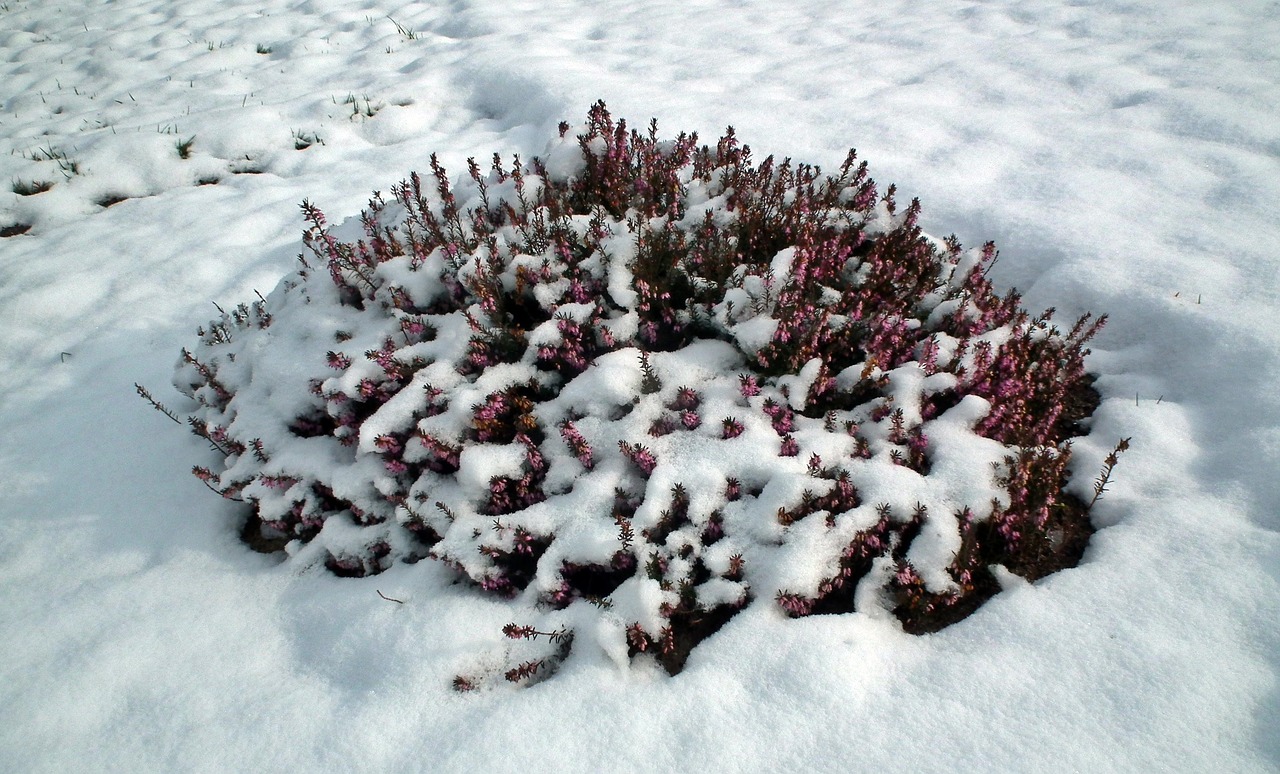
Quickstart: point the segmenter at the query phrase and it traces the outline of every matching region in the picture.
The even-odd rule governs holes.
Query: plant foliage
[[[453,182],[440,162],[371,200],[356,229],[332,228],[319,208],[304,202],[306,256],[269,297],[233,309],[201,329],[199,345],[182,353],[175,384],[196,403],[189,425],[218,452],[218,464],[194,469],[206,485],[252,510],[244,533],[251,542],[352,577],[378,573],[397,561],[439,560],[480,590],[517,601],[525,612],[590,602],[616,620],[631,654],[650,654],[674,674],[694,647],[754,599],[792,617],[885,606],[911,631],[934,631],[972,612],[999,588],[989,567],[998,564],[1031,579],[1077,563],[1091,532],[1086,504],[1066,492],[1072,439],[1098,402],[1085,367],[1086,345],[1104,323],[1086,316],[1059,330],[1049,313],[1030,315],[1015,292],[998,295],[986,273],[997,256],[993,244],[974,251],[921,233],[918,201],[899,207],[892,186],[881,192],[852,150],[834,173],[772,157],[757,161],[730,129],[711,147],[689,134],[659,139],[655,121],[638,133],[597,103],[576,138],[565,123],[543,159],[468,163],[468,174]],[[556,627],[556,652],[514,666],[506,678],[521,682],[555,668],[573,639]],[[509,637],[536,639],[539,629],[511,624]]]

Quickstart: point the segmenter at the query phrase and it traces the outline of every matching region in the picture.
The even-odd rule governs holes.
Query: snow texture
[[[1272,2],[880,2],[465,2],[446,5],[126,0],[112,4],[10,0],[0,3],[0,181],[0,296],[0,650],[0,768],[17,771],[168,770],[621,770],[905,770],[1274,771],[1280,764],[1280,389],[1280,264],[1274,215],[1280,202],[1280,14]],[[237,514],[187,473],[203,447],[136,398],[132,382],[162,386],[193,325],[271,288],[294,267],[304,197],[342,221],[436,150],[451,171],[477,152],[540,154],[558,125],[601,97],[617,114],[714,135],[730,123],[761,157],[772,151],[833,169],[853,144],[876,178],[924,201],[924,230],[1002,248],[992,280],[1024,291],[1027,308],[1111,313],[1089,361],[1104,401],[1075,452],[1081,469],[1098,469],[1114,438],[1135,438],[1093,516],[1099,528],[1081,565],[1031,585],[1004,575],[1004,590],[970,618],[933,636],[909,637],[891,617],[859,614],[788,620],[768,604],[749,608],[696,650],[680,676],[626,657],[626,642],[599,615],[566,621],[599,645],[576,650],[554,679],[520,690],[452,691],[452,678],[545,656],[547,642],[503,639],[511,608],[459,586],[434,562],[398,565],[371,579],[336,578],[250,552],[235,537]],[[283,415],[304,392],[282,384],[269,408]],[[552,152],[552,173],[573,172],[573,154]],[[630,284],[615,263],[610,290]],[[609,400],[585,387],[575,401]]]

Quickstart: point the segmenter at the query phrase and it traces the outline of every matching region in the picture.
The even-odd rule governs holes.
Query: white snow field
[[[1280,2],[1269,0],[794,0],[539,0],[256,0],[0,0],[0,234],[0,337],[0,770],[12,772],[169,771],[1116,771],[1259,772],[1280,770]],[[546,682],[455,693],[453,676],[508,663],[511,604],[453,585],[439,563],[402,564],[374,578],[342,579],[251,552],[236,538],[238,512],[189,473],[211,457],[206,445],[138,400],[136,381],[179,410],[183,399],[168,387],[174,360],[216,310],[266,293],[295,265],[305,197],[341,222],[436,153],[457,174],[468,156],[540,153],[562,119],[578,125],[597,98],[637,126],[656,116],[663,134],[694,129],[710,141],[728,124],[755,150],[835,168],[852,145],[903,201],[920,197],[925,231],[1002,249],[991,276],[1000,288],[1019,287],[1031,311],[1056,305],[1061,321],[1092,311],[1111,315],[1088,361],[1104,401],[1075,451],[1082,471],[1095,471],[1119,437],[1134,438],[1094,516],[1099,529],[1079,567],[1007,588],[969,618],[934,635],[908,636],[894,618],[859,614],[787,619],[775,605],[754,605],[697,648],[681,674],[581,648]]]

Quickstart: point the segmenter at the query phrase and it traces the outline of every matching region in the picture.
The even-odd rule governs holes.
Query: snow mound
[[[527,616],[560,616],[552,628],[511,624],[508,637],[549,641],[545,657],[516,665],[506,674],[514,683],[550,673],[571,650],[575,622],[598,619],[578,633],[625,643],[628,655],[650,654],[675,674],[694,647],[749,604],[774,604],[779,615],[888,610],[911,632],[934,631],[971,613],[1014,573],[1031,580],[1077,563],[1092,532],[1086,503],[1063,491],[1071,474],[1070,442],[1097,405],[1083,348],[1103,323],[1084,316],[1065,332],[1023,310],[1016,292],[998,298],[984,275],[996,252],[929,237],[918,226],[919,203],[899,209],[892,186],[881,194],[852,150],[836,174],[770,157],[757,164],[730,129],[712,148],[683,133],[672,141],[627,129],[598,102],[576,140],[565,123],[540,162],[477,165],[453,183],[433,155],[429,178],[413,175],[385,200],[377,194],[359,221],[333,228],[306,202],[308,258],[269,295],[202,326],[199,345],[181,355],[174,384],[197,403],[188,423],[225,457],[221,470],[194,469],[210,488],[249,507],[244,537],[259,550],[284,550],[299,567],[322,564],[339,575],[371,575],[402,561],[435,560]],[[459,675],[458,689],[474,688],[479,678]]]

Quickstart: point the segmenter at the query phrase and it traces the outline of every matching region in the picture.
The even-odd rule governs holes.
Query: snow
[[[1280,762],[1280,271],[1275,214],[1280,204],[1280,11],[1268,1],[925,2],[463,2],[446,5],[126,0],[108,5],[52,0],[0,2],[0,181],[54,182],[52,190],[24,197],[0,187],[0,228],[29,223],[30,232],[0,241],[0,769],[16,771],[169,770],[619,770],[905,770],[1274,771]],[[788,620],[774,606],[754,605],[699,647],[674,679],[582,622],[579,645],[555,678],[526,688],[454,693],[451,680],[541,655],[546,644],[503,639],[510,605],[455,586],[433,561],[358,580],[299,570],[248,550],[235,537],[236,514],[187,472],[209,453],[133,395],[134,381],[176,405],[166,386],[176,354],[215,311],[266,293],[295,266],[304,197],[341,222],[436,152],[455,175],[469,155],[542,153],[561,120],[577,122],[597,98],[638,126],[657,115],[662,132],[697,129],[707,141],[731,123],[752,149],[835,168],[853,144],[878,182],[922,199],[924,230],[1002,249],[992,280],[1024,291],[1028,309],[1056,306],[1063,321],[1090,310],[1112,315],[1089,360],[1105,400],[1074,454],[1092,471],[1121,436],[1135,439],[1093,515],[1100,529],[1081,565],[1030,585],[1006,576],[1005,590],[970,618],[933,636],[909,637],[891,619],[861,614]],[[970,459],[945,459],[957,486],[994,452],[976,447]],[[578,622],[550,613],[516,621],[545,630]],[[607,403],[625,384],[573,398]],[[610,288],[630,281],[619,261]],[[576,163],[561,149],[553,173]]]

